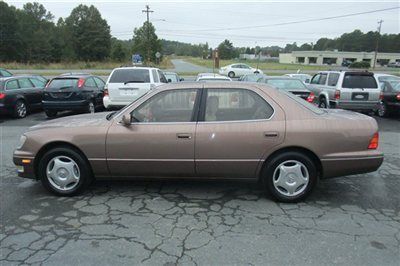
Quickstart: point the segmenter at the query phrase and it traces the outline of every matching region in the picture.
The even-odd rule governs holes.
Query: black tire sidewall
[[[379,103],[380,106],[378,107],[377,114],[379,117],[386,117],[388,116],[388,112],[387,105],[383,102]],[[384,107],[385,112],[384,113],[383,115],[380,115],[379,110],[381,106]]]
[[[57,112],[55,111],[49,110],[45,110],[45,113],[47,117],[51,118],[56,116],[57,114]]]
[[[22,118],[26,117],[28,112],[28,108],[26,104],[23,100],[18,100],[15,105],[14,114],[15,117],[18,118]],[[25,107],[25,116],[20,116],[18,113],[18,106],[19,104],[23,104]]]
[[[319,107],[320,108],[326,109],[327,107],[326,99],[325,98],[321,98],[320,100]],[[326,106],[323,106],[324,105]]]
[[[82,155],[78,152],[71,148],[67,147],[59,147],[50,150],[43,155],[38,164],[38,176],[42,183],[45,188],[51,192],[57,195],[62,196],[71,196],[76,195],[82,192],[91,182],[93,178],[92,177],[91,169],[89,168],[88,163]],[[71,190],[67,191],[62,191],[52,186],[48,180],[46,174],[46,168],[49,161],[53,158],[62,155],[67,156],[74,160],[78,165],[80,173],[80,178],[79,182],[77,186]]]
[[[232,71],[231,70],[228,74],[228,77],[233,78],[235,77],[235,73]]]
[[[270,159],[266,164],[263,172],[262,179],[265,188],[274,199],[281,202],[292,203],[298,202],[306,198],[310,194],[317,183],[318,179],[318,175],[316,167],[314,162],[307,156],[302,153],[293,151],[294,152],[285,152],[277,155]],[[294,197],[290,197],[283,195],[276,190],[273,183],[273,174],[276,168],[283,162],[288,160],[296,160],[304,164],[308,171],[309,175],[309,182],[306,189],[300,194]]]

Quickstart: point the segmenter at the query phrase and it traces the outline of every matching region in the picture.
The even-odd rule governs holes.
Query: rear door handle
[[[190,139],[192,138],[192,134],[188,133],[177,133],[177,138],[182,139]]]
[[[279,133],[277,132],[264,132],[264,136],[267,137],[278,137],[279,135]]]

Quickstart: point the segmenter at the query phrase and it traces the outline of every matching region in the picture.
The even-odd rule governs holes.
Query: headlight
[[[22,148],[22,147],[24,144],[27,138],[25,135],[22,135],[20,138],[19,143],[16,149],[18,149]]]

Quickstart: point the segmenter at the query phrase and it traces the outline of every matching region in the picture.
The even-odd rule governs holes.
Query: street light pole
[[[375,69],[377,57],[379,42],[380,35],[382,23],[383,23],[383,20],[379,20],[378,23],[379,24],[378,29],[378,34],[376,42],[375,52],[374,54],[373,69]]]
[[[150,24],[149,15],[151,13],[155,11],[150,10],[150,9],[149,5],[146,5],[146,10],[142,10],[142,13],[146,13],[147,19],[147,23],[146,27],[147,29],[147,61],[150,62],[150,27],[149,22]]]

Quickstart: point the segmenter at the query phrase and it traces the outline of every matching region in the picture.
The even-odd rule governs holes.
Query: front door
[[[197,175],[207,177],[224,178],[252,178],[256,177],[258,167],[267,151],[283,141],[285,132],[285,124],[283,112],[278,105],[274,104],[270,99],[269,102],[259,94],[253,91],[245,89],[239,89],[220,88],[216,89],[207,89],[206,94],[203,98],[206,101],[204,110],[199,120],[196,131],[196,145],[195,149],[196,169]]]
[[[108,166],[112,175],[118,177],[134,177],[147,176],[162,177],[166,176],[183,177],[189,177],[195,175],[194,156],[194,141],[196,124],[195,119],[195,103],[197,100],[198,89],[178,89],[174,90],[162,91],[154,95],[136,108],[130,113],[132,121],[131,126],[126,126],[120,123],[115,123],[110,127],[107,138],[106,149]]]

